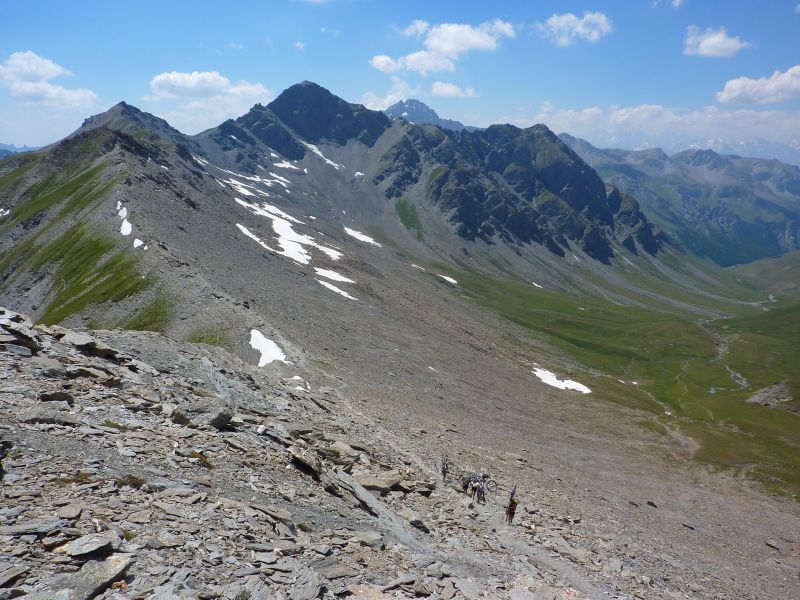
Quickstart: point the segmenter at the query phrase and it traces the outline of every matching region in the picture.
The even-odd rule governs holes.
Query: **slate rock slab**
[[[68,520],[57,518],[40,518],[7,526],[0,526],[0,535],[15,535],[38,534],[45,534],[68,525]]]
[[[99,594],[128,570],[133,562],[132,556],[124,554],[115,554],[101,561],[95,560],[86,562],[78,572],[57,581],[50,586],[28,596],[29,600],[50,600],[54,598],[62,598],[70,600],[89,600]]]
[[[85,535],[73,541],[66,546],[66,553],[71,557],[81,556],[93,553],[108,552],[119,548],[121,541],[117,534],[108,530],[107,532]]]

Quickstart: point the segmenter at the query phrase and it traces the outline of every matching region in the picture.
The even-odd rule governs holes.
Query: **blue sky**
[[[165,118],[182,131],[194,133],[247,111],[256,101],[267,102],[289,85],[309,78],[346,99],[379,108],[398,98],[418,97],[445,116],[476,125],[510,121],[523,127],[540,121],[599,143],[662,143],[694,137],[759,138],[800,147],[800,3],[792,1],[633,0],[609,2],[402,1],[356,0],[245,2],[72,2],[5,2],[0,28],[0,143],[39,145],[56,140],[78,127],[84,118],[123,100]]]

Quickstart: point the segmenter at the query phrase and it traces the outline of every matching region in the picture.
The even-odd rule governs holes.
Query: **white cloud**
[[[433,96],[462,98],[475,96],[475,90],[470,87],[463,90],[457,85],[452,83],[447,82],[435,81],[432,85],[430,94]]]
[[[380,71],[390,73],[402,70],[415,71],[424,76],[435,72],[455,70],[455,61],[470,51],[494,51],[502,38],[515,38],[513,24],[497,19],[474,26],[465,24],[445,23],[431,26],[427,21],[416,20],[400,31],[404,36],[422,38],[423,49],[395,59],[387,55],[377,55],[372,57],[370,64]]]
[[[260,82],[252,83],[244,80],[234,83],[216,71],[202,72],[172,72],[157,74],[150,82],[150,87],[153,94],[143,100],[165,102],[170,106],[158,113],[178,129],[187,133],[194,133],[218,124],[226,119],[239,116],[247,111],[257,102],[266,102],[273,97],[272,92]]]
[[[421,50],[396,59],[394,59],[387,55],[374,55],[370,61],[371,66],[385,73],[393,73],[401,70],[416,71],[424,76],[434,72],[445,71],[452,71],[456,68],[453,61],[446,57],[437,53],[424,50]]]
[[[17,81],[46,81],[61,76],[73,75],[69,70],[55,63],[49,59],[39,56],[30,50],[22,52],[14,52],[0,67],[0,79],[4,81],[10,80]]]
[[[499,19],[494,19],[475,27],[468,25],[447,23],[434,26],[428,30],[424,43],[425,47],[429,50],[450,58],[455,59],[466,53],[474,50],[481,51],[492,51],[496,49],[498,41],[504,37],[515,38],[515,33],[512,25]]]
[[[800,14],[800,3],[799,3],[795,6],[794,11],[795,13]]]
[[[770,76],[757,79],[753,79],[746,77],[740,77],[729,81],[725,84],[724,89],[716,94],[716,98],[719,102],[743,104],[762,104],[782,102],[793,98],[800,97],[800,65],[796,65],[784,72],[776,71]]]
[[[554,14],[543,24],[537,22],[535,26],[542,37],[562,47],[568,46],[577,40],[581,40],[591,43],[595,43],[613,31],[613,23],[606,15],[600,12],[590,12],[586,11],[581,18],[572,13]]]
[[[362,104],[368,108],[375,110],[383,110],[395,103],[417,94],[419,90],[411,88],[407,82],[397,76],[393,76],[391,85],[385,96],[381,97],[373,92],[367,92],[361,97]]]
[[[438,53],[425,50],[420,50],[400,58],[398,63],[403,69],[417,72],[424,76],[434,72],[445,71],[453,71],[455,67],[454,63],[450,58]]]
[[[245,48],[244,44],[239,43],[234,41],[230,41],[228,45],[229,48],[234,49],[240,50]]]
[[[689,25],[685,36],[683,54],[688,55],[696,55],[708,57],[728,57],[751,45],[737,37],[729,36],[724,27],[701,29],[694,25]]]
[[[152,99],[183,97],[206,97],[218,94],[224,93],[232,87],[231,81],[216,71],[202,72],[181,72],[174,71],[161,73],[150,80],[150,87],[153,94]]]
[[[683,4],[684,0],[672,0],[671,3],[671,4],[673,8],[678,8]]]
[[[800,110],[784,110],[722,109],[716,106],[709,106],[693,110],[681,110],[654,104],[644,104],[631,106],[591,107],[580,109],[559,108],[549,103],[545,103],[538,108],[522,114],[505,116],[493,122],[508,122],[524,127],[543,122],[556,132],[566,132],[589,140],[602,146],[619,146],[633,148],[635,139],[644,146],[670,146],[682,141],[713,138],[732,139],[762,138],[776,143],[791,144],[800,138]]]
[[[305,49],[306,45],[306,43],[301,41],[297,41],[293,43],[293,47],[298,50],[301,51]]]
[[[417,19],[412,21],[408,26],[401,30],[402,34],[406,36],[414,36],[419,37],[430,29],[430,24],[426,21]]]
[[[18,97],[31,104],[41,104],[66,108],[86,108],[96,105],[98,101],[97,95],[91,90],[83,88],[68,89],[60,85],[49,83],[51,79],[73,75],[70,71],[49,59],[40,56],[30,50],[21,52],[14,52],[0,66],[0,84],[8,88],[12,96]]]
[[[385,73],[391,73],[399,70],[401,67],[400,63],[387,55],[375,55],[370,60],[370,65],[374,68]]]

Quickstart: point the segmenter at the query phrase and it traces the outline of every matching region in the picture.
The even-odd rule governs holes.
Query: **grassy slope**
[[[800,398],[800,373],[795,365],[800,364],[800,305],[767,312],[753,304],[731,303],[667,284],[639,271],[633,279],[663,293],[673,292],[679,299],[718,310],[726,306],[736,318],[701,323],[697,315],[642,295],[638,299],[649,303],[650,308],[628,308],[591,296],[576,297],[536,288],[518,279],[490,277],[474,271],[450,271],[464,294],[473,301],[524,327],[531,337],[531,346],[541,348],[542,343],[552,348],[553,369],[563,375],[562,356],[578,363],[583,369],[572,377],[590,386],[596,396],[649,412],[652,416],[641,424],[655,431],[677,430],[700,444],[694,458],[713,466],[733,469],[765,484],[769,489],[791,494],[800,494],[800,415],[783,410],[748,404],[745,399],[759,389],[778,381],[789,381],[795,398]],[[737,295],[749,301],[759,296],[746,289],[737,291],[733,279],[713,268],[707,274],[716,276],[715,283],[707,286],[735,299]],[[725,366],[747,378],[750,386],[742,390]],[[728,339],[728,353],[719,357],[716,341]],[[542,361],[541,351],[531,355]]]
[[[76,226],[46,245],[38,248],[32,255],[29,262],[34,269],[52,262],[58,264],[54,279],[54,288],[51,293],[51,299],[40,319],[45,324],[58,323],[70,316],[84,310],[87,306],[113,300],[117,301],[146,289],[152,282],[138,273],[138,258],[121,252],[112,252],[117,244],[113,239],[88,234],[82,226]]]
[[[778,295],[800,296],[800,252],[793,252],[776,258],[766,259],[734,267],[729,270],[733,277],[743,285]]]
[[[36,217],[44,213],[52,216],[31,233],[0,254],[0,275],[8,273],[7,283],[22,272],[40,269],[52,264],[56,267],[48,304],[40,317],[41,322],[48,324],[58,323],[94,304],[120,300],[147,289],[153,282],[139,273],[138,258],[120,250],[115,239],[91,233],[80,221],[61,234],[53,236],[56,226],[69,218],[79,217],[99,203],[114,188],[115,180],[103,175],[107,166],[103,162],[92,164],[98,153],[91,141],[86,141],[63,167],[30,185],[25,177],[40,161],[44,154],[30,155],[15,169],[0,178],[0,188],[10,193],[18,193],[22,189],[21,201],[0,224],[0,235],[8,233],[18,226],[34,222]],[[165,306],[159,305],[141,312],[130,324],[138,328],[147,328],[150,319],[159,330],[164,324]],[[48,243],[40,242],[49,237]]]

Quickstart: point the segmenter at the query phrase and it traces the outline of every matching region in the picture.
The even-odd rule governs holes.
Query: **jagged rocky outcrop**
[[[637,253],[637,247],[654,255],[665,241],[664,235],[648,221],[632,197],[623,197],[614,189],[609,190],[590,167],[543,125],[522,129],[509,125],[498,125],[476,132],[446,132],[432,126],[409,126],[402,137],[382,158],[375,180],[389,198],[399,198],[415,191],[441,210],[462,238],[493,243],[499,240],[511,243],[540,243],[563,257],[572,241],[589,255],[602,262],[608,262],[614,253],[613,244],[625,240],[625,247]]]

